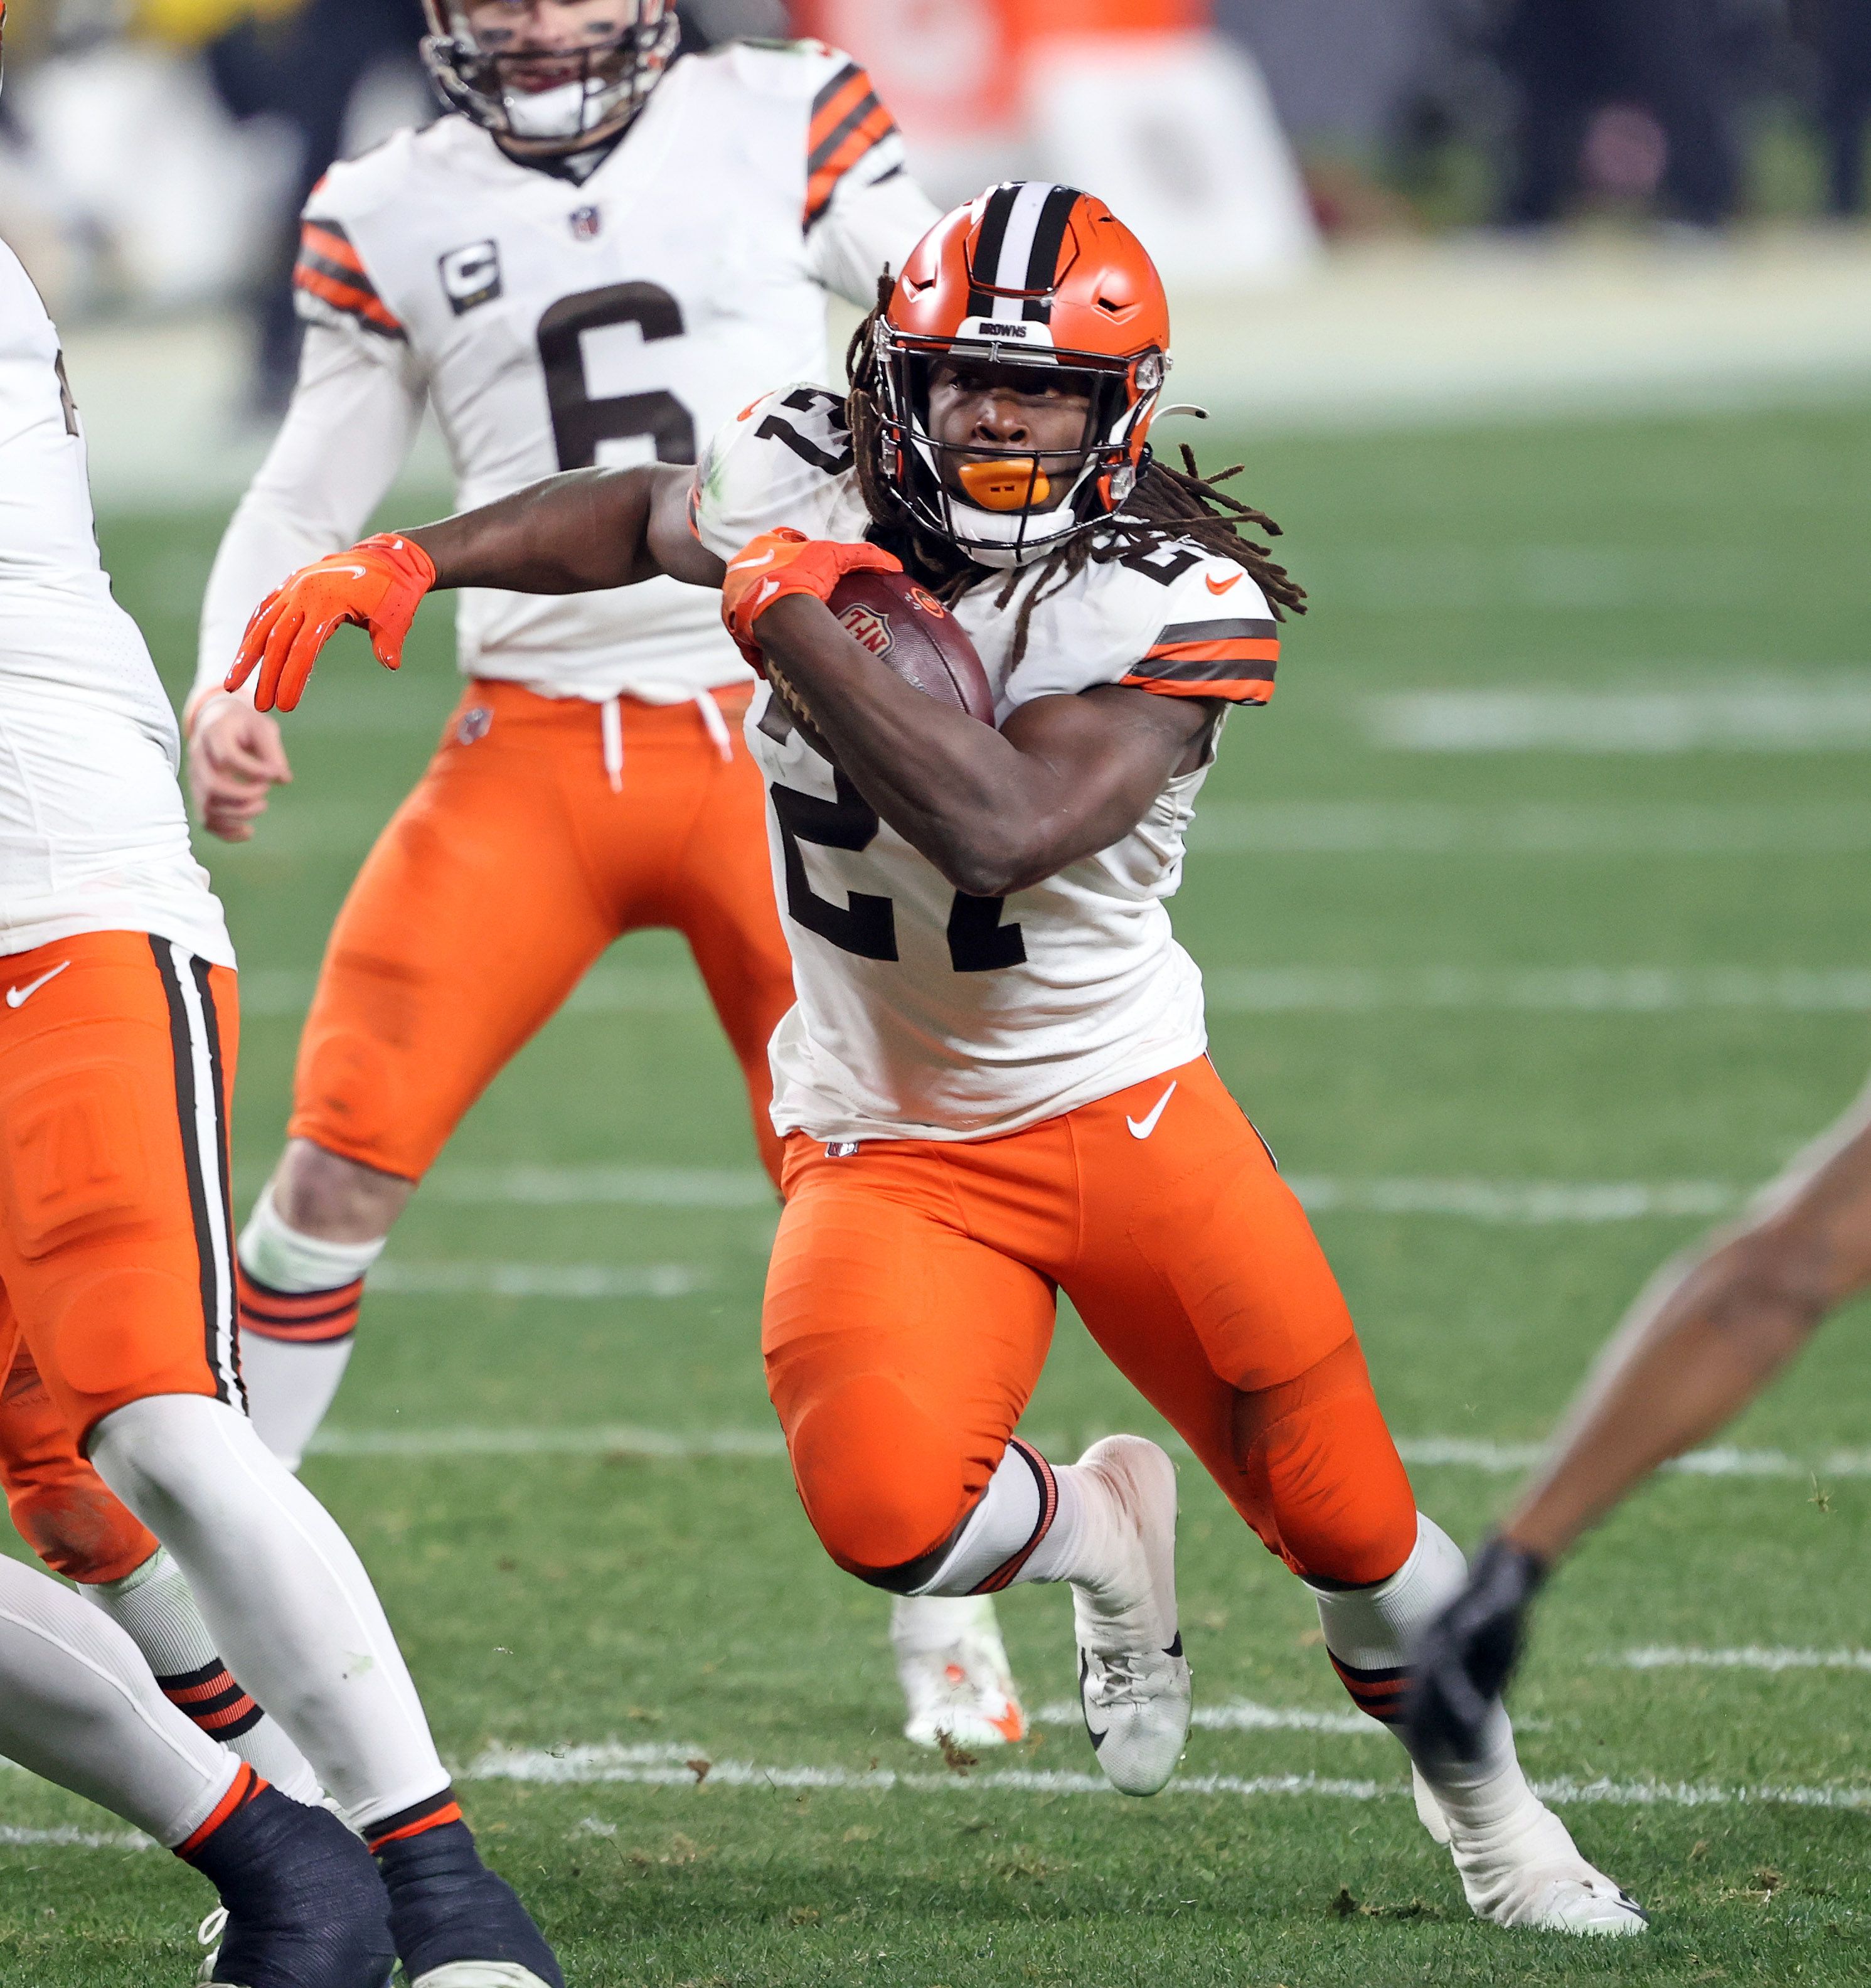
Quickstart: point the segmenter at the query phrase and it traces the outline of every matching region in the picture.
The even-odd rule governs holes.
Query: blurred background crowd
[[[1334,240],[1596,228],[1694,243],[1753,222],[1856,217],[1865,204],[1864,129],[1871,106],[1871,0],[683,0],[687,46],[741,35],[819,34],[866,60],[903,125],[917,169],[937,197],[961,196],[1007,173],[1035,172],[1094,184],[1150,239],[1174,283],[1275,286],[1297,276]],[[326,164],[435,113],[415,52],[424,26],[420,0],[15,0],[7,26],[8,88],[0,100],[0,220],[67,319],[236,306],[252,313],[255,405],[277,404],[290,380],[296,342],[286,283],[296,212]]]

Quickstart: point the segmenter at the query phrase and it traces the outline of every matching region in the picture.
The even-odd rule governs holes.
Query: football
[[[870,570],[849,573],[832,593],[828,605],[840,623],[860,644],[912,687],[990,725],[995,723],[995,700],[973,641],[956,618],[930,591],[906,574]]]

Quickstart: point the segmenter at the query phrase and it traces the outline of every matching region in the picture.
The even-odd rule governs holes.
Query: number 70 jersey
[[[452,458],[462,508],[485,504],[562,469],[695,461],[699,443],[778,379],[817,373],[823,367],[827,289],[868,307],[884,265],[900,267],[935,213],[904,171],[901,138],[863,70],[835,50],[804,43],[735,44],[675,63],[616,147],[583,178],[509,159],[485,132],[452,115],[333,169],[307,205],[296,283],[302,316],[347,338],[353,363],[391,367],[433,408]],[[553,598],[478,590],[463,593],[458,621],[461,667],[471,674],[523,681],[547,694],[601,699],[623,692],[667,702],[747,675],[708,593],[663,579],[615,593]]]
[[[996,698],[997,723],[1031,702],[1113,686],[1209,701],[1218,714],[1198,766],[1171,776],[1134,828],[1110,846],[1003,900],[963,894],[878,814],[762,687],[748,712],[748,740],[767,784],[776,891],[795,963],[795,1002],[771,1043],[775,1128],[834,1143],[876,1139],[981,1139],[1019,1131],[1194,1060],[1207,1045],[1201,974],[1173,935],[1165,903],[1180,882],[1184,833],[1211,759],[1221,705],[1265,703],[1272,692],[1278,641],[1270,608],[1244,567],[1194,543],[1172,539],[1089,564],[1068,581],[1032,571],[1003,607],[1004,573],[986,576],[952,607],[975,645]],[[855,543],[870,529],[841,396],[802,384],[760,401],[714,441],[698,472],[693,509],[698,537],[725,560],[762,532],[790,526],[814,539]],[[1016,661],[1016,625],[1022,603],[1031,603],[1027,642]]]

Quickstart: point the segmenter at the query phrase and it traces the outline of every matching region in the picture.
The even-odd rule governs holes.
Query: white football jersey
[[[234,964],[221,911],[193,855],[176,773],[179,747],[175,720],[139,631],[113,597],[96,540],[81,427],[66,380],[57,334],[31,281],[10,249],[0,243],[0,955],[15,954],[89,931],[143,930],[171,938],[216,963]]]
[[[1171,778],[1134,830],[1111,847],[1004,901],[964,896],[877,815],[794,725],[763,685],[748,713],[748,744],[767,780],[776,895],[786,916],[798,998],[772,1043],[776,1128],[832,1142],[876,1138],[974,1139],[1010,1133],[1113,1093],[1203,1053],[1206,1034],[1200,971],[1173,937],[1164,901],[1180,884],[1185,830],[1207,768]],[[996,698],[997,723],[1032,699],[1113,685],[1258,705],[1272,695],[1278,643],[1272,612],[1245,570],[1190,543],[1174,541],[1111,563],[1095,563],[1035,609],[1025,656],[1012,666],[1015,617],[1024,591],[1005,610],[995,604],[1006,576],[991,576],[953,609],[975,644]],[[761,532],[788,526],[816,539],[860,541],[871,524],[857,486],[842,396],[802,385],[763,400],[715,439],[698,471],[694,511],[698,537],[725,560]]]
[[[868,306],[885,265],[900,266],[937,215],[903,169],[902,140],[861,68],[819,43],[734,44],[674,63],[616,149],[583,179],[515,162],[481,128],[453,115],[333,168],[307,205],[296,284],[302,315],[350,335],[367,362],[401,374],[410,394],[427,395],[451,454],[461,508],[482,505],[559,471],[653,461],[693,464],[707,438],[775,380],[824,370],[827,289]],[[672,702],[748,677],[710,593],[664,578],[626,591],[556,597],[464,590],[457,611],[461,668],[469,674],[520,680],[548,695]],[[204,649],[204,682],[225,673],[240,623],[225,619]],[[371,438],[326,433],[326,454]]]

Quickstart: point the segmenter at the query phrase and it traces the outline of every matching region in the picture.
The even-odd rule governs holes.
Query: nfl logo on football
[[[867,652],[880,658],[887,654],[893,644],[888,617],[869,607],[854,604],[843,610],[839,617],[840,624]]]

